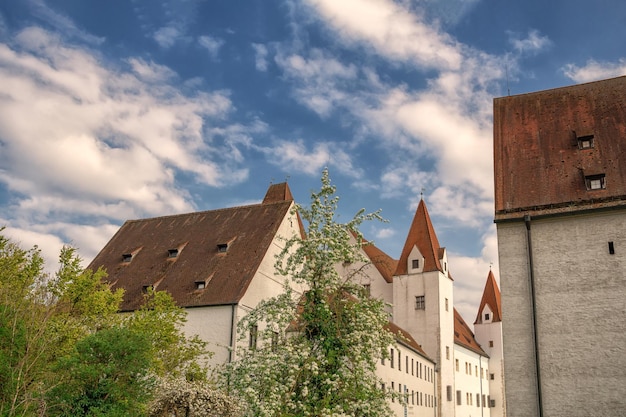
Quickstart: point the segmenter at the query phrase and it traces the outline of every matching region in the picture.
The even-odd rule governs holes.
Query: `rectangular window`
[[[370,297],[371,293],[371,285],[369,284],[364,284],[363,287],[364,291],[364,296],[369,297]]]
[[[450,351],[449,346],[446,346],[446,359],[449,360],[450,358]]]
[[[206,281],[195,281],[196,290],[197,289],[204,289],[206,286]]]
[[[226,243],[221,243],[223,244],[218,244],[217,247],[218,252],[227,252],[228,248],[228,244]]]
[[[614,253],[615,255],[614,243],[613,241],[609,241],[608,244],[609,254],[613,255]]]
[[[130,253],[126,253],[122,255],[122,261],[126,263],[131,262],[133,255]]]
[[[489,343],[489,347],[493,348],[494,346],[493,340],[490,340]]]
[[[272,333],[271,344],[271,348],[273,352],[276,352],[278,346],[279,336],[279,335],[277,331],[273,331]]]
[[[416,296],[415,299],[415,309],[418,310],[425,310],[425,296]]]
[[[478,372],[478,368],[479,367],[475,366],[475,374],[477,378],[479,376]]]
[[[446,387],[447,401],[451,401],[453,400],[452,387],[451,385],[447,385]]]
[[[482,407],[486,407],[485,395],[483,393],[482,398]]]
[[[250,327],[249,334],[249,348],[253,350],[257,348],[258,327],[257,325],[253,325]]]
[[[585,176],[585,181],[587,190],[594,190],[605,189],[606,187],[605,175],[603,174],[597,174],[599,175],[595,175]]]
[[[492,373],[490,375],[490,380],[495,380],[495,375],[496,374]]]
[[[391,348],[390,361],[390,367],[393,368],[394,368],[394,359],[395,353],[393,348]]]
[[[485,316],[485,320],[488,321],[490,320],[490,316],[487,312],[484,316]]]
[[[406,357],[405,370],[408,375],[409,369],[409,359],[408,354]]]
[[[411,375],[414,375],[414,360],[412,357],[411,362]]]
[[[476,406],[479,407],[480,407],[480,394],[477,393],[476,396]]]
[[[492,400],[489,400],[489,406],[491,407],[495,407],[496,405],[496,401],[494,399],[490,399]]]
[[[578,145],[579,149],[583,150],[584,149],[590,149],[594,147],[594,136],[592,135],[587,135],[585,136],[581,136],[577,138]]]
[[[419,269],[419,261],[418,259],[414,259],[413,261],[412,259],[412,268],[415,269]]]
[[[459,370],[459,361],[457,358],[455,361],[455,366],[457,373]]]
[[[456,393],[456,401],[457,405],[462,405],[462,392],[459,390],[457,390]]]
[[[449,311],[449,305],[448,298],[445,298],[445,311]]]
[[[401,353],[398,349],[398,370],[401,371]]]

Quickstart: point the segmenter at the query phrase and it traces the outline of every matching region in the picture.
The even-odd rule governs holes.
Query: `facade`
[[[624,305],[626,271],[626,76],[612,79],[516,96],[494,99],[495,220],[497,228],[502,295],[503,339],[506,376],[506,403],[508,416],[623,416],[626,409],[626,312]]]
[[[232,361],[237,341],[236,328],[238,321],[262,300],[279,294],[284,287],[274,274],[275,255],[283,248],[283,238],[304,233],[300,217],[292,212],[294,201],[288,186],[284,183],[270,186],[262,203],[254,205],[149,219],[127,221],[91,263],[90,268],[105,267],[108,272],[107,281],[115,288],[125,288],[122,310],[131,311],[139,307],[147,288],[168,291],[180,306],[187,309],[188,315],[185,331],[208,341],[214,354],[212,364]],[[424,201],[420,201],[399,260],[395,260],[372,244],[363,245],[362,251],[371,264],[337,264],[338,270],[347,274],[359,270],[355,278],[369,290],[369,296],[386,300],[391,320],[389,327],[397,336],[395,345],[389,347],[391,358],[380,362],[377,368],[384,388],[404,396],[405,402],[394,401],[390,405],[397,416],[470,417],[475,416],[490,417],[491,384],[488,379],[491,363],[490,356],[477,341],[470,328],[454,308],[453,280],[449,270],[446,249],[440,246]],[[490,353],[501,360],[501,354]]]

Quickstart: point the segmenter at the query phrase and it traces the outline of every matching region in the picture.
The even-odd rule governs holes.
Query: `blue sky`
[[[447,247],[456,287],[455,304],[468,322],[472,322],[491,263],[497,275],[497,246],[493,222],[492,97],[524,93],[626,74],[626,3],[621,0],[506,1],[502,0],[278,0],[61,1],[23,0],[0,2],[0,225],[6,225],[5,233],[28,247],[37,244],[52,263],[64,243],[75,245],[87,263],[125,220],[259,202],[270,183],[288,180],[297,202],[308,203],[310,191],[317,189],[322,168],[327,167],[340,196],[340,219],[348,220],[357,209],[381,210],[388,223],[364,224],[362,232],[391,256],[397,259],[422,191],[442,245]]]

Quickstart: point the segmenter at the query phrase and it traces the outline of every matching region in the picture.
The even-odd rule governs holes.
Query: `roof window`
[[[200,281],[195,281],[195,285],[196,289],[205,289],[206,287],[206,281],[202,280]]]
[[[154,289],[154,286],[152,285],[143,285],[142,288],[142,293],[146,294]]]
[[[173,248],[175,249],[169,249],[168,252],[168,258],[175,258],[177,257],[179,253],[179,249],[177,248]]]
[[[578,148],[582,150],[594,148],[594,135],[584,135],[586,136],[581,136],[577,137]]]
[[[585,181],[587,190],[596,190],[605,189],[606,187],[605,175],[603,174],[597,174],[599,175],[595,175],[585,176]]]
[[[217,247],[218,252],[223,253],[223,252],[227,252],[228,248],[228,243],[220,243],[222,244],[218,244]]]
[[[131,253],[124,253],[126,254],[122,254],[122,262],[128,263],[131,262],[132,258],[133,258],[133,254]]]

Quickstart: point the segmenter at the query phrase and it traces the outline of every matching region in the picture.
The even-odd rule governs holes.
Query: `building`
[[[626,76],[612,79],[520,95],[494,99],[495,219],[497,228],[502,297],[503,337],[507,412],[510,417],[557,416],[622,416],[626,411],[626,312],[624,306],[626,274]]]
[[[305,233],[299,216],[292,211],[294,200],[286,183],[270,186],[263,201],[259,204],[126,222],[90,264],[89,268],[105,267],[108,272],[107,281],[115,288],[125,288],[122,310],[131,311],[139,307],[148,288],[169,291],[179,306],[186,308],[188,315],[185,331],[208,341],[214,353],[213,364],[232,361],[237,342],[236,327],[239,320],[262,300],[280,294],[284,284],[274,274],[275,255],[283,249],[283,238]],[[489,379],[490,357],[477,341],[471,329],[454,308],[453,280],[449,270],[446,249],[440,246],[424,201],[419,203],[399,261],[395,260],[372,244],[363,245],[362,252],[371,264],[337,264],[338,270],[349,274],[351,269],[360,271],[357,277],[372,297],[381,298],[391,305],[388,311],[392,319],[388,327],[395,333],[402,335],[390,349],[390,359],[378,364],[377,369],[385,388],[404,395],[405,403],[395,401],[390,404],[396,416],[423,416],[490,417],[491,385]]]

